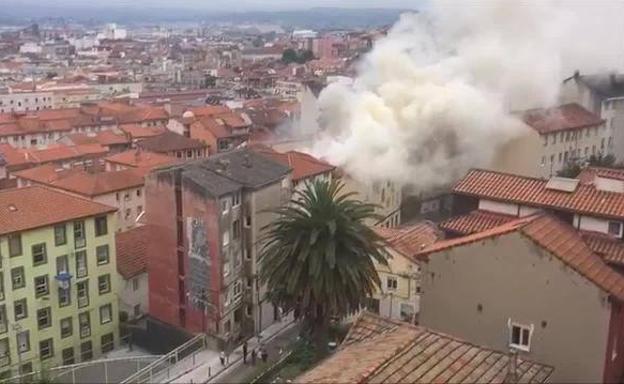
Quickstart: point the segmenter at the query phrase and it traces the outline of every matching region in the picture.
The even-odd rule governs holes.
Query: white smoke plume
[[[604,43],[584,38],[593,32],[583,28],[588,22],[578,23],[577,15],[587,16],[587,10],[581,7],[575,12],[568,7],[542,1],[510,1],[436,3],[424,13],[403,15],[400,20],[363,60],[353,86],[332,83],[322,93],[319,100],[320,118],[323,131],[311,152],[343,168],[355,178],[365,181],[390,180],[422,189],[443,185],[461,176],[470,167],[487,166],[498,147],[518,134],[519,123],[509,111],[556,105],[561,79],[569,76],[576,67],[563,68],[575,54],[588,60],[597,46],[604,48]],[[599,62],[590,62],[596,68],[613,66],[601,56]]]

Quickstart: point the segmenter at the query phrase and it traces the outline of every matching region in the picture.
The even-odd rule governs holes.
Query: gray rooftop
[[[243,188],[258,189],[264,186],[275,183],[291,172],[290,168],[260,155],[249,149],[242,149],[162,169],[160,172],[182,169],[183,178],[191,181],[212,196],[217,197],[237,191]]]

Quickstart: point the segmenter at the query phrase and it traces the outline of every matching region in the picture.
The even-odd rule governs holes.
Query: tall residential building
[[[279,311],[265,299],[265,292],[257,279],[262,228],[273,220],[275,215],[268,211],[288,203],[291,195],[291,169],[245,148],[184,164],[157,170],[151,174],[146,183],[146,213],[152,236],[148,246],[149,312],[152,318],[190,332],[206,332],[218,342],[224,342],[262,330],[279,317]]]
[[[113,349],[118,339],[118,317],[116,291],[116,264],[114,235],[116,223],[114,214],[115,208],[38,186],[0,191],[0,253],[2,257],[0,271],[0,376],[6,377],[63,364],[71,364],[97,358]]]

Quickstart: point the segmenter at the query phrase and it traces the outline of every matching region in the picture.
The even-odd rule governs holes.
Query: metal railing
[[[119,383],[134,372],[139,371],[161,357],[158,355],[150,355],[146,356],[129,356],[125,357],[96,360],[75,364],[61,366],[31,373],[24,374],[16,376],[0,381],[2,383],[24,383],[33,382],[38,380],[49,379],[55,382],[70,383],[74,384],[81,383]]]
[[[196,365],[195,355],[206,348],[207,344],[206,336],[203,333],[194,337],[185,343],[138,371],[121,382],[123,384],[138,383],[149,383],[166,381],[170,375],[170,368],[175,365],[186,361],[190,362],[192,366]]]

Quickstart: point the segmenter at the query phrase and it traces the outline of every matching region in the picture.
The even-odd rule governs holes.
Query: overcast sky
[[[81,7],[100,6],[115,7],[126,6],[131,8],[146,7],[189,8],[209,10],[224,10],[228,11],[274,9],[302,9],[313,7],[338,7],[361,8],[415,8],[418,3],[422,3],[422,0],[228,0],[114,0],[100,1],[78,0],[0,0],[0,5],[4,2],[17,4],[22,3],[67,7]]]

